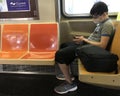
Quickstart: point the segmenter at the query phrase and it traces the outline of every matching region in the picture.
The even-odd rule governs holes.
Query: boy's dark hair
[[[96,2],[91,9],[90,12],[91,15],[101,15],[105,12],[108,12],[108,6],[103,2]]]

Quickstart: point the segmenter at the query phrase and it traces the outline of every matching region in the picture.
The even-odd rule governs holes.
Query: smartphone
[[[77,39],[82,35],[76,35],[72,37],[75,39]]]

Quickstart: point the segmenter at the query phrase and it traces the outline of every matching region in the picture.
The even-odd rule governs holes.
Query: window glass
[[[102,1],[106,3],[108,6],[109,11],[109,15],[116,15],[118,11],[119,12],[120,11],[119,2],[119,0],[63,0],[63,13],[67,16],[89,16],[89,14],[90,10],[94,3],[98,1]]]

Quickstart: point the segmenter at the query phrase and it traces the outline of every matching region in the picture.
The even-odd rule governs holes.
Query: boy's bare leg
[[[69,67],[70,69],[69,65],[63,64],[58,64],[61,70],[65,77],[65,80],[70,83],[72,83],[70,72],[70,71]]]

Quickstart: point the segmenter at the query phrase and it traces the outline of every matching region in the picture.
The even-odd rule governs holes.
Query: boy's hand
[[[77,43],[80,43],[82,40],[83,42],[84,36],[77,35],[73,37],[73,41]]]

